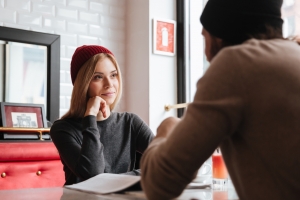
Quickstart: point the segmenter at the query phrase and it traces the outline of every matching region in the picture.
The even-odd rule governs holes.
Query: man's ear
[[[221,44],[223,44],[223,39],[219,38],[217,38],[218,42]]]
[[[217,45],[220,50],[224,47],[223,39],[217,37],[213,37],[215,38],[215,41]]]

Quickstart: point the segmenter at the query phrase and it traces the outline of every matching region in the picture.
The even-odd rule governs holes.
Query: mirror
[[[6,62],[0,62],[0,69],[3,73],[0,77],[0,81],[5,84],[4,90],[1,95],[0,100],[4,102],[14,102],[32,104],[43,104],[46,108],[47,102],[46,96],[47,70],[47,47],[39,45],[34,45],[22,43],[1,41],[4,44],[0,44],[0,48],[3,49],[3,58]]]
[[[14,103],[43,104],[46,109],[46,119],[52,123],[59,118],[60,64],[60,37],[59,35],[36,32],[5,27],[0,27],[0,97],[1,101]]]

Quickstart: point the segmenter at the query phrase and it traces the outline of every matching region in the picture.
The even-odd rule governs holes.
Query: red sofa
[[[51,141],[43,142],[0,142],[0,190],[28,188],[55,187],[60,187],[64,185],[65,179],[63,168],[57,149]]]

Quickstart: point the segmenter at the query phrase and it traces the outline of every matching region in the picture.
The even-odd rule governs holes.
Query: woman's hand
[[[107,108],[106,101],[104,100],[100,97],[99,96],[95,96],[90,98],[87,103],[87,108],[84,116],[92,115],[97,116],[99,114],[101,114],[105,119],[107,116]]]
[[[157,133],[156,137],[168,137],[168,136],[174,128],[179,123],[181,119],[179,118],[173,117],[169,117],[167,118],[163,121],[162,122],[157,129]]]

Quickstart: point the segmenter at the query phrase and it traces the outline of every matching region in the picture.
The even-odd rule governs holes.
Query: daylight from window
[[[187,3],[186,23],[188,24],[186,32],[188,36],[187,41],[188,41],[188,45],[187,80],[187,102],[192,102],[193,98],[196,91],[196,84],[199,79],[205,72],[209,66],[209,65],[204,54],[204,42],[201,34],[202,28],[201,24],[199,19],[204,6],[208,0],[188,0]],[[283,35],[285,38],[298,36],[300,38],[300,0],[284,0],[282,7],[282,19],[284,20],[283,29]]]

